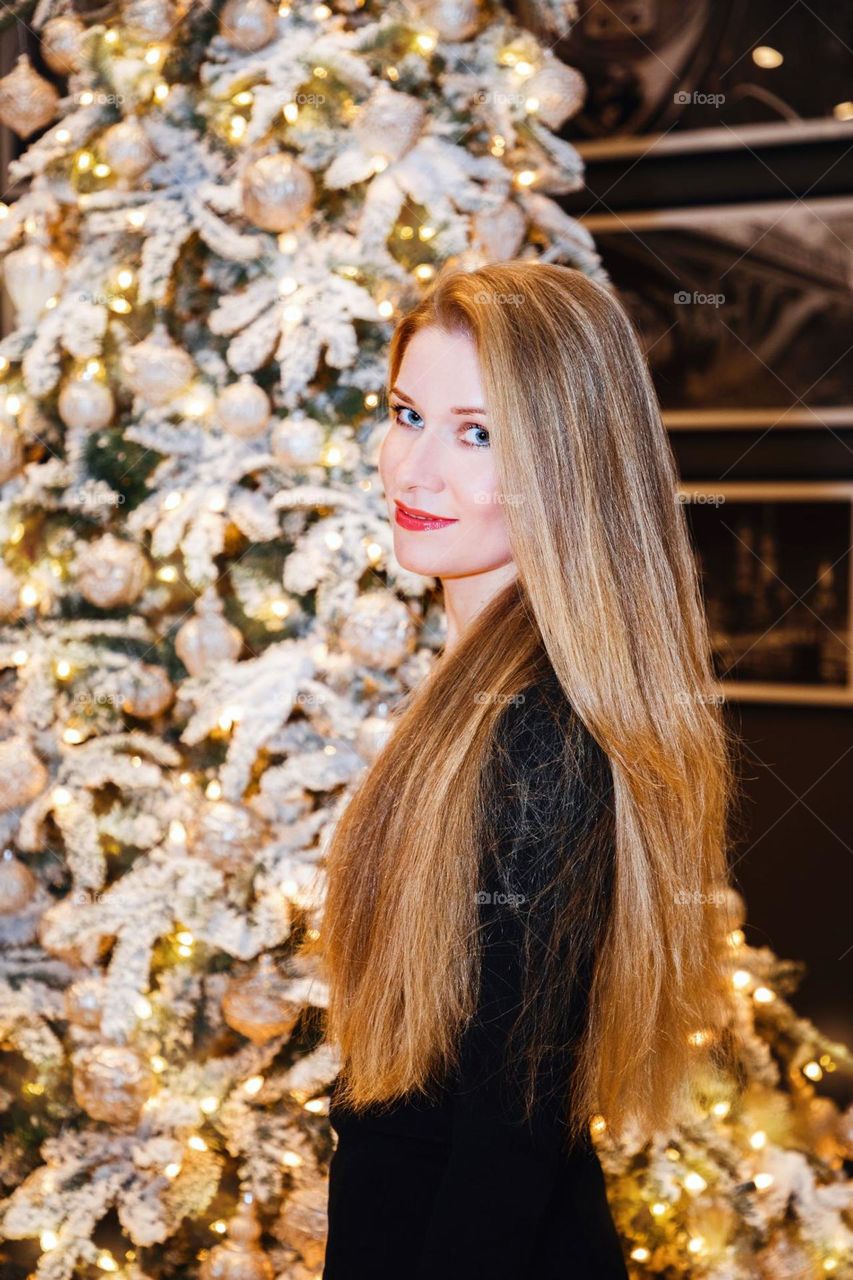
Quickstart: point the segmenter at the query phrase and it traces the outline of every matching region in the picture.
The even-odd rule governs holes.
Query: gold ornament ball
[[[109,127],[101,140],[102,155],[114,173],[120,178],[130,181],[137,179],[151,164],[157,156],[144,129],[136,119],[131,117]]]
[[[72,378],[65,382],[58,398],[58,409],[59,415],[65,425],[71,428],[95,430],[103,428],[112,422],[116,404],[109,384],[99,380],[88,378]]]
[[[23,464],[23,446],[20,432],[16,426],[5,423],[0,423],[0,483],[4,483],[19,473]]]
[[[279,152],[256,158],[247,165],[241,176],[241,200],[244,215],[259,228],[280,233],[293,228],[311,211],[314,199],[314,181],[309,171],[291,156]]]
[[[256,970],[248,976],[231,979],[222,998],[222,1013],[228,1025],[258,1045],[290,1031],[299,1017],[302,1005],[288,996],[286,983],[279,974],[271,957],[265,953],[260,959]]]
[[[234,805],[225,801],[215,801],[203,807],[199,815],[190,822],[187,837],[187,846],[193,855],[204,859],[224,872],[234,872],[247,865],[262,842],[264,829],[263,824],[253,812],[244,805]]]
[[[73,1054],[72,1090],[78,1105],[93,1119],[116,1125],[134,1125],[138,1120],[143,1106],[154,1090],[154,1074],[148,1062],[133,1049],[127,1046],[105,1044],[92,1046]]]
[[[552,57],[524,84],[526,97],[537,99],[536,116],[552,130],[558,130],[566,120],[577,113],[585,100],[587,88],[585,79],[578,71]]]
[[[131,38],[141,43],[151,43],[166,39],[173,31],[177,15],[171,0],[125,0],[122,6],[122,15],[123,23]]]
[[[0,857],[0,915],[6,916],[16,914],[24,910],[32,900],[38,884],[38,880],[29,867],[17,859],[11,849],[6,847]]]
[[[65,272],[62,261],[46,247],[33,241],[7,255],[3,270],[3,279],[16,311],[18,323],[23,327],[31,327],[35,325],[49,299],[57,294],[62,284]]]
[[[66,14],[51,19],[44,26],[41,38],[42,55],[47,65],[59,75],[66,76],[80,70],[80,42],[86,28],[78,18],[71,14]]]
[[[176,653],[192,676],[202,675],[212,666],[219,662],[236,659],[242,649],[243,637],[239,629],[228,622],[223,615],[223,605],[214,587],[207,587],[195,604],[195,617],[186,622],[178,631],[175,642]]]
[[[133,543],[119,539],[108,533],[91,544],[78,554],[75,565],[76,582],[79,590],[85,599],[100,608],[115,608],[133,603],[143,591],[150,577],[150,568],[144,553]]]
[[[383,589],[363,594],[356,601],[341,629],[341,641],[356,662],[390,671],[398,666],[412,650],[414,639],[412,619],[406,606],[391,592]]]
[[[287,466],[297,467],[306,467],[316,463],[320,460],[325,440],[325,433],[321,424],[316,420],[309,418],[287,418],[278,420],[272,429],[270,443],[272,452],[278,461]]]
[[[129,685],[122,706],[125,712],[139,718],[150,719],[162,713],[172,702],[174,695],[174,688],[164,668],[151,664],[142,664],[138,671],[129,678]]]
[[[247,373],[221,391],[216,400],[216,417],[223,429],[236,438],[247,440],[255,439],[264,433],[269,422],[271,407],[267,394]]]
[[[63,992],[63,1002],[66,1019],[75,1025],[90,1030],[99,1029],[103,1013],[104,983],[100,978],[87,978],[71,983]]]
[[[57,113],[59,95],[54,87],[34,70],[27,54],[21,54],[14,69],[0,80],[0,123],[6,125],[24,139],[52,121]]]
[[[352,125],[353,132],[365,150],[370,154],[382,155],[393,160],[398,159],[413,146],[421,134],[426,116],[426,107],[422,102],[408,94],[395,90],[383,82],[360,109]]]
[[[427,23],[437,30],[440,39],[450,42],[460,42],[470,39],[477,34],[480,24],[481,8],[479,0],[432,0],[425,8],[423,17]]]
[[[261,1231],[251,1195],[245,1193],[227,1227],[229,1240],[211,1249],[199,1268],[199,1280],[273,1280],[275,1272],[271,1261],[258,1245]]]
[[[194,375],[196,367],[188,353],[176,345],[162,322],[157,322],[149,335],[122,355],[121,365],[131,389],[149,405],[155,407],[164,407],[183,391]]]
[[[49,780],[48,770],[32,749],[28,741],[19,735],[0,740],[0,812],[6,812],[26,805],[42,793]]]
[[[278,16],[274,7],[265,0],[228,0],[222,11],[220,22],[220,32],[232,47],[241,51],[248,52],[258,50],[270,42],[276,33],[278,25]]]

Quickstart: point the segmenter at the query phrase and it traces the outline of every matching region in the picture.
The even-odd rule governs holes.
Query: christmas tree
[[[326,842],[353,786],[389,733],[389,710],[428,674],[445,632],[437,584],[399,567],[374,464],[384,425],[385,349],[395,322],[446,262],[465,267],[516,256],[560,262],[607,281],[591,237],[557,202],[583,181],[579,155],[558,133],[584,100],[584,80],[499,6],[482,3],[269,5],[268,0],[39,2],[7,10],[39,34],[41,56],[63,93],[24,55],[0,84],[0,121],[33,142],[11,168],[21,196],[0,208],[0,254],[16,323],[0,344],[0,660],[3,683],[0,785],[0,940],[2,944],[2,1276],[57,1280],[114,1272],[130,1278],[233,1274],[301,1280],[321,1274],[329,1152],[328,1090],[339,1066],[323,1035],[324,990],[316,960]],[[851,1116],[815,1090],[821,1075],[851,1060],[785,1003],[795,973],[770,953],[747,948],[738,921],[728,921],[742,1070],[708,1078],[691,1127],[645,1146],[611,1143],[603,1116],[593,1126],[634,1274],[727,1277],[845,1274],[853,1200],[842,1166],[851,1148]],[[538,5],[544,31],[563,32],[574,5]]]

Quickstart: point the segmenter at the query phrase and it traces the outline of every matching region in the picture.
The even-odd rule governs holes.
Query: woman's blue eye
[[[464,447],[479,448],[486,448],[490,446],[489,433],[487,429],[478,424],[467,424],[465,434],[472,432],[479,432],[484,439],[474,441],[462,440]],[[400,414],[404,412],[413,413],[418,419],[420,416],[412,407],[401,404],[391,404],[391,409],[394,415],[394,422],[401,427],[416,428],[415,424],[400,419]]]

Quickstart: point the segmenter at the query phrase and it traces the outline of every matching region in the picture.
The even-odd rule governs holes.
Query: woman
[[[647,1134],[675,1123],[689,1100],[693,1067],[721,1041],[727,1015],[724,931],[713,893],[725,883],[730,753],[712,682],[709,642],[671,454],[646,364],[627,316],[609,290],[569,267],[516,261],[440,275],[429,294],[394,331],[389,360],[390,423],[379,458],[399,564],[441,580],[448,624],[446,645],[429,676],[399,710],[393,733],[343,813],[327,853],[328,888],[322,933],[330,990],[327,1033],[342,1053],[329,1116],[339,1139],[331,1163],[325,1280],[371,1277],[607,1280],[627,1276],[589,1123]]]

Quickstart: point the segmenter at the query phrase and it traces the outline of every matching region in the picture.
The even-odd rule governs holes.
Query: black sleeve
[[[476,1011],[461,1037],[459,1069],[452,1081],[453,1110],[451,1155],[430,1216],[416,1280],[478,1280],[515,1280],[524,1275],[565,1154],[563,1115],[566,1094],[553,1088],[569,1061],[560,1057],[541,1075],[532,1125],[521,1119],[521,1096],[510,1083],[505,1069],[508,1037],[522,1000],[524,932],[540,928],[542,905],[517,910],[511,893],[494,892],[499,883],[519,892],[525,904],[559,856],[567,856],[565,837],[551,821],[557,772],[547,760],[559,733],[545,705],[534,695],[523,708],[509,707],[498,727],[508,747],[500,773],[508,805],[500,820],[495,874],[484,873],[481,912],[481,978]]]

